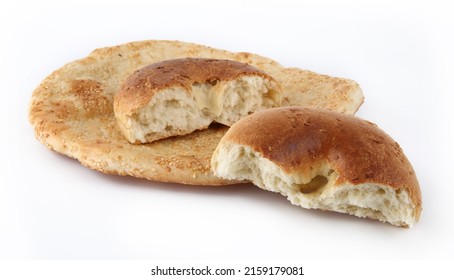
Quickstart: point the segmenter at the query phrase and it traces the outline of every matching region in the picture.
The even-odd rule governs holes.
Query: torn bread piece
[[[185,135],[197,130],[206,129],[213,121],[229,126],[244,117],[256,111],[281,105],[281,88],[275,80],[263,71],[247,64],[235,61],[201,58],[183,58],[164,61],[152,64],[134,72],[124,83],[119,93],[115,95],[114,104],[114,110],[118,125],[124,136],[132,143],[146,143],[172,136]]]
[[[398,144],[374,124],[356,117],[320,109],[311,109],[303,107],[285,107],[266,110],[253,114],[241,120],[232,126],[221,140],[214,153],[211,161],[212,169],[216,175],[226,179],[251,181],[262,189],[280,193],[287,197],[292,203],[310,209],[322,209],[375,219],[397,226],[411,227],[418,221],[421,210],[421,195],[419,185],[414,170]]]

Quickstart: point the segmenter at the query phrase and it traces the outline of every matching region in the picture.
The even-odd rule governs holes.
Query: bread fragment
[[[236,53],[195,44],[176,41],[148,40],[97,49],[84,58],[67,64],[46,77],[34,91],[30,103],[29,118],[37,139],[50,149],[76,159],[86,166],[104,173],[126,175],[157,181],[197,185],[228,185],[236,182],[215,176],[210,170],[210,161],[212,154],[227,128],[221,125],[211,125],[208,129],[197,131],[187,135],[168,138],[142,145],[133,145],[127,141],[118,128],[113,110],[113,97],[120,89],[121,85],[133,72],[153,63],[165,60],[192,57],[236,60],[251,65],[264,71],[282,85],[283,105],[301,105],[328,109],[353,115],[363,102],[363,96],[359,85],[352,80],[333,77],[295,68],[285,68],[272,59],[249,53]]]
[[[211,166],[216,175],[226,179],[251,181],[256,185],[263,189],[283,194],[294,204],[304,208],[328,210],[375,219],[397,226],[411,227],[418,221],[421,210],[421,195],[419,185],[414,170],[398,144],[374,124],[356,117],[324,110],[299,107],[287,107],[264,110],[253,114],[241,120],[232,126],[221,140],[212,157]]]
[[[114,96],[114,110],[117,121],[124,136],[132,143],[145,143],[173,136],[188,134],[196,130],[205,129],[213,122],[219,123],[229,126],[248,114],[262,109],[281,106],[281,90],[279,84],[271,77],[263,71],[255,67],[237,61],[200,58],[182,58],[154,63],[134,72],[123,84],[121,90]]]

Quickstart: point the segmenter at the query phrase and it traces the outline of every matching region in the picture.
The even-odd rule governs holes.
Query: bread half
[[[247,64],[231,60],[225,60],[201,58],[183,58],[164,61],[152,64],[134,72],[124,83],[114,99],[114,110],[118,125],[125,137],[132,143],[145,143],[169,137],[188,134],[194,131],[207,128],[213,121],[229,126],[251,113],[262,109],[280,106],[282,97],[279,84],[271,77],[263,71]]]
[[[214,153],[211,162],[212,169],[216,175],[226,179],[251,181],[262,189],[280,193],[287,197],[292,203],[310,209],[322,209],[375,219],[397,226],[411,227],[418,221],[421,210],[421,195],[419,185],[412,166],[397,143],[374,124],[356,117],[320,109],[311,109],[303,107],[285,107],[260,111],[241,120],[232,126],[221,140]]]

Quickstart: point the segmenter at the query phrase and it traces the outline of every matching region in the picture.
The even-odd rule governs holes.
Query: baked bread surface
[[[303,207],[337,211],[386,221],[398,226],[412,226],[419,218],[421,210],[421,195],[419,185],[414,170],[398,144],[374,124],[356,117],[325,110],[297,107],[288,107],[265,110],[252,114],[233,125],[220,142],[212,158],[212,167],[217,175],[227,179],[248,180],[265,189],[282,193],[294,203]]]
[[[236,53],[185,42],[150,40],[97,49],[86,57],[67,64],[46,77],[34,91],[30,102],[29,119],[38,140],[50,149],[76,159],[86,166],[105,173],[126,175],[158,181],[198,185],[224,185],[236,182],[216,177],[210,170],[210,161],[212,154],[228,127],[213,124],[207,129],[194,132],[185,136],[173,137],[141,145],[130,144],[119,130],[113,110],[113,98],[127,78],[136,71],[150,64],[165,60],[192,57],[236,60],[251,65],[264,71],[282,85],[282,106],[299,105],[328,109],[353,115],[363,102],[363,95],[357,83],[351,80],[333,77],[295,68],[285,68],[273,60],[258,55],[247,53]]]
[[[145,143],[173,136],[184,135],[194,131],[207,128],[213,121],[229,126],[244,116],[261,109],[281,106],[281,90],[279,84],[271,77],[262,70],[244,63],[230,60],[224,60],[201,58],[183,58],[162,61],[147,66],[136,71],[126,79],[121,88],[114,98],[114,110],[120,129],[128,140],[132,143]]]

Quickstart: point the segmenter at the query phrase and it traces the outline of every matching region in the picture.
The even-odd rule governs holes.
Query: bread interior
[[[314,166],[309,174],[290,174],[285,172],[277,165],[249,147],[238,144],[228,144],[219,146],[212,159],[212,167],[216,175],[228,179],[249,180],[262,189],[280,193],[288,198],[291,203],[309,209],[319,209],[326,210],[375,219],[398,226],[411,227],[415,222],[415,209],[406,190],[400,188],[396,189],[383,185],[370,183],[366,184],[348,184],[336,185],[338,173],[326,163]]]
[[[259,110],[280,105],[281,101],[280,93],[273,88],[272,81],[258,76],[244,76],[237,79],[226,81],[212,81],[204,83],[194,83],[189,91],[179,86],[174,86],[161,90],[155,94],[148,104],[140,109],[129,118],[123,130],[131,142],[149,142],[171,136],[187,134],[196,130],[207,128],[211,122],[216,122],[230,126],[241,118]]]

